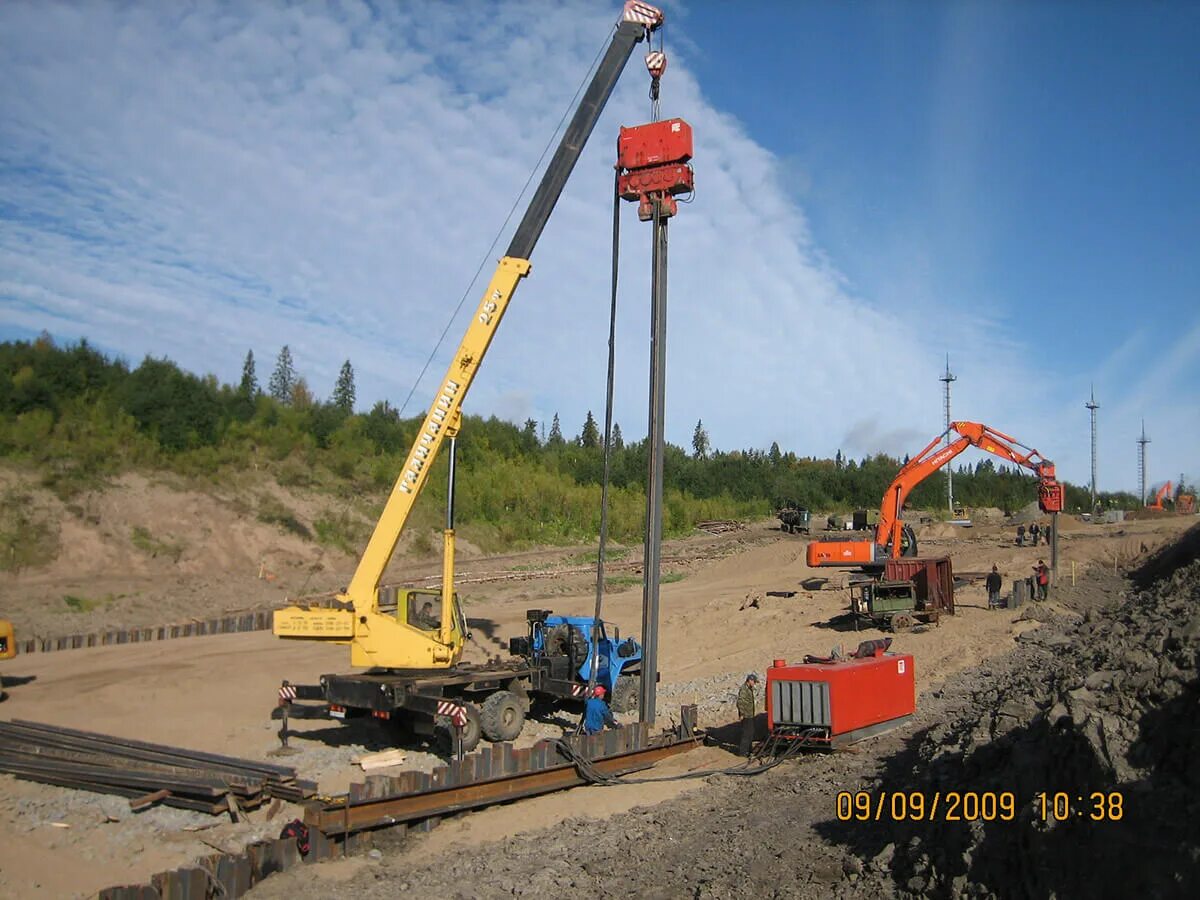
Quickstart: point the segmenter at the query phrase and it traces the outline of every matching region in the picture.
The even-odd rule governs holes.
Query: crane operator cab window
[[[439,608],[435,605],[433,595],[413,592],[409,594],[407,614],[408,625],[426,631],[436,631],[440,626]]]

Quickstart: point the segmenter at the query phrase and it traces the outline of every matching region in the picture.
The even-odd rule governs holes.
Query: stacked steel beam
[[[141,809],[156,803],[213,814],[255,808],[268,798],[276,797],[295,802],[315,795],[317,784],[296,779],[296,771],[288,767],[26,721],[0,722],[0,770],[26,780],[128,797],[132,808]]]

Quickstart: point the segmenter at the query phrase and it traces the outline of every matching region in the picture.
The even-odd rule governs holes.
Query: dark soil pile
[[[834,841],[848,843],[861,856],[880,860],[865,876],[880,887],[929,896],[995,895],[1013,897],[1199,896],[1200,890],[1200,683],[1197,679],[1200,637],[1200,531],[1195,528],[1132,575],[1133,590],[1108,607],[1087,609],[1078,625],[1052,624],[1025,635],[1017,651],[942,692],[948,704],[946,723],[929,729],[905,752],[889,761],[878,788],[913,791],[1012,792],[1018,805],[1014,821],[905,823],[854,827],[822,826],[817,829]]]

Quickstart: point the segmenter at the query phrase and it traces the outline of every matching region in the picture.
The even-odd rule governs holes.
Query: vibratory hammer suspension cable
[[[599,648],[598,638],[601,620],[604,588],[604,567],[608,528],[608,500],[611,471],[612,434],[615,361],[615,334],[618,294],[620,221],[619,171],[614,178],[610,308],[603,455],[602,471],[600,529],[597,558],[596,597],[592,633],[592,651],[589,668],[588,697],[596,685]],[[582,727],[582,718],[577,729]]]
[[[618,167],[614,176],[610,311],[602,475],[601,516],[597,558],[596,597],[592,631],[592,649],[589,667],[587,697],[591,696],[596,684],[599,652],[598,638],[602,615],[604,584],[604,567],[608,527],[608,500],[611,476],[612,431],[615,359],[615,335],[618,295],[620,232],[620,171]],[[651,75],[650,93],[652,121],[657,121],[659,117],[660,80],[666,66],[661,28],[659,34],[660,44],[657,53],[652,50],[647,56],[646,62]],[[575,731],[582,730],[582,718]]]

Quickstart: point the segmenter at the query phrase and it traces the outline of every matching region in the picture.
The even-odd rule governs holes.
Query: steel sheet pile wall
[[[179,623],[135,628],[114,628],[92,633],[79,633],[49,637],[19,638],[13,642],[18,654],[42,653],[105,646],[132,644],[200,636],[271,630],[274,607],[228,613],[216,618]]]
[[[360,843],[353,832],[377,827],[399,825],[425,831],[434,827],[443,815],[587,783],[552,741],[543,741],[533,747],[516,749],[510,744],[495,744],[427,773],[406,772],[396,776],[371,775],[362,783],[351,785],[349,793],[332,804],[311,803],[306,812],[309,852],[302,857],[293,838],[250,844],[242,854],[220,854],[203,857],[193,865],[154,875],[149,884],[111,887],[99,892],[98,900],[185,900],[215,897],[236,898],[273,873],[304,863],[318,861],[369,848],[369,841]],[[567,737],[575,753],[588,758],[603,775],[615,775],[647,768],[660,759],[696,745],[696,707],[683,707],[680,727],[651,739],[647,725],[641,723],[595,735]]]

